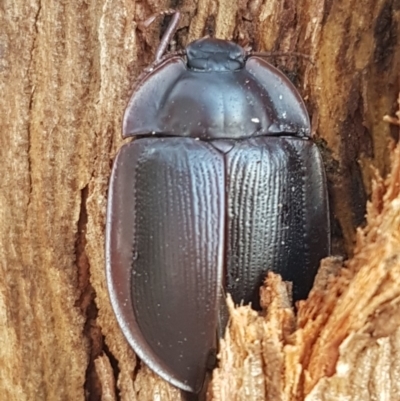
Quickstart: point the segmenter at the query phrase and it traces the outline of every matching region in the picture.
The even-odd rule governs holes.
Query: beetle
[[[277,69],[260,57],[251,54],[233,42],[209,38],[199,39],[189,44],[184,52],[163,55],[179,21],[179,13],[175,13],[157,52],[156,61],[141,77],[131,97],[123,118],[123,138],[136,137],[134,141],[122,146],[115,159],[110,181],[106,227],[106,274],[111,302],[121,329],[138,356],[161,377],[184,391],[197,393],[201,391],[209,362],[217,347],[217,329],[224,291],[231,294],[235,303],[250,303],[259,310],[259,288],[268,270],[281,274],[284,280],[293,282],[293,300],[304,299],[311,288],[320,260],[329,254],[330,241],[327,185],[321,156],[311,137],[310,121],[304,102],[291,82]]]

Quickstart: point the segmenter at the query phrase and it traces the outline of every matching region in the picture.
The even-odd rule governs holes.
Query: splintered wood
[[[373,194],[367,209],[367,226],[363,229],[359,229],[353,258],[344,263],[339,259],[331,257],[323,260],[314,287],[307,300],[298,302],[296,316],[290,307],[288,291],[281,278],[270,272],[261,293],[262,301],[265,312],[262,317],[246,306],[235,308],[229,300],[231,317],[219,354],[219,367],[214,371],[208,394],[208,401],[256,401],[268,400],[281,401],[376,400],[400,400],[400,197],[400,145],[392,151],[392,171],[385,181],[377,176],[373,184]]]

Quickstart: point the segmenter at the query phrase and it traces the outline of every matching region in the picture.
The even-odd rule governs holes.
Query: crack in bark
[[[89,190],[87,184],[81,191],[81,197],[79,218],[77,224],[77,235],[75,243],[75,263],[77,267],[77,287],[80,295],[76,302],[76,306],[80,308],[82,315],[86,318],[83,329],[83,337],[87,339],[88,344],[89,360],[86,370],[85,389],[88,394],[88,401],[101,399],[101,383],[98,378],[94,366],[94,361],[98,356],[102,354],[104,341],[101,330],[96,321],[98,314],[98,309],[95,300],[95,292],[90,281],[90,263],[85,249],[87,243],[86,234],[88,218],[86,204]]]

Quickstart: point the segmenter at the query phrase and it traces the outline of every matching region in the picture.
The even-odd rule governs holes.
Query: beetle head
[[[189,68],[198,71],[214,71],[218,72],[223,71],[233,71],[242,69],[244,67],[246,54],[244,49],[238,45],[232,42],[213,38],[203,38],[193,42],[188,45],[186,50],[187,60],[187,64]]]

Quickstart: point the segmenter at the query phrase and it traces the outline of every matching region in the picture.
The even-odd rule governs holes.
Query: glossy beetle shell
[[[266,135],[292,135],[300,137],[310,137],[310,127],[308,115],[302,99],[290,81],[277,69],[259,57],[250,57],[241,70],[198,70],[188,68],[184,60],[177,56],[166,60],[155,68],[138,86],[129,103],[123,120],[123,137],[145,135],[151,133],[175,136],[188,136],[205,140],[226,138],[235,139]],[[220,42],[215,39],[202,39],[201,43],[211,44]],[[210,68],[217,63],[209,61]]]
[[[310,123],[304,104],[295,88],[281,72],[260,58],[251,56],[246,60],[245,51],[234,43],[212,39],[203,39],[188,46],[186,63],[182,57],[174,56],[162,62],[143,78],[133,94],[125,113],[123,125],[123,136],[146,136],[121,147],[114,164],[109,193],[106,241],[107,276],[111,301],[119,323],[128,341],[143,361],[162,377],[183,390],[198,393],[201,389],[209,360],[218,345],[216,335],[222,287],[233,296],[235,302],[251,302],[255,308],[259,307],[258,290],[267,271],[272,270],[281,274],[285,280],[293,281],[294,299],[305,298],[310,290],[320,259],[329,253],[329,218],[325,174],[318,149],[310,139]]]

